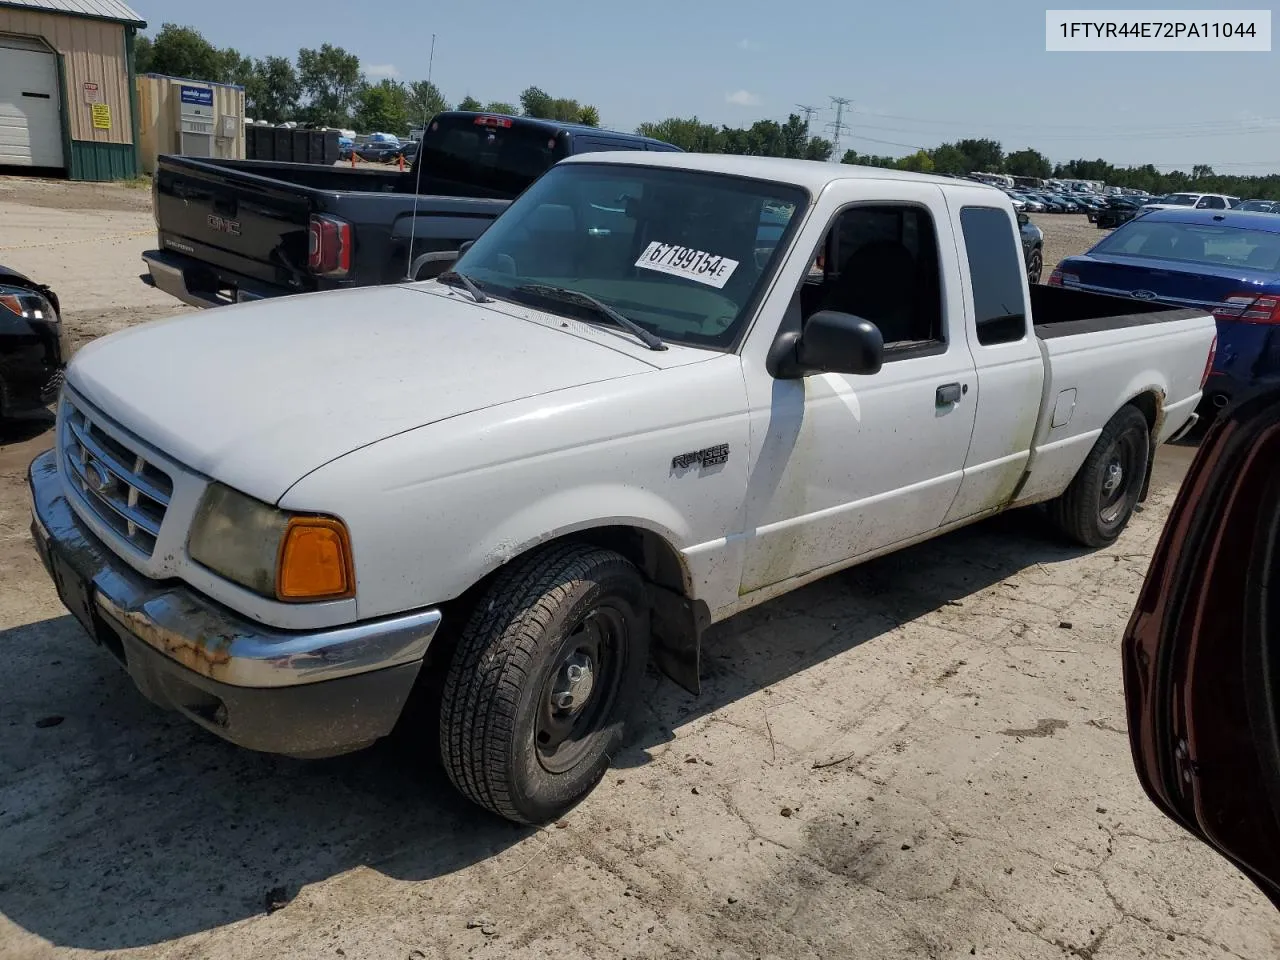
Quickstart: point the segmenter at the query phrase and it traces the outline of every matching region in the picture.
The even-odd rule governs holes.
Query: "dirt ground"
[[[310,764],[240,751],[149,705],[62,609],[29,541],[25,465],[51,441],[44,421],[0,437],[0,721],[0,959],[25,960],[106,955],[122,958],[556,958],[1005,958],[1009,960],[1258,959],[1280,956],[1280,918],[1236,871],[1161,817],[1143,795],[1130,766],[1117,643],[1189,455],[1185,447],[1162,450],[1150,501],[1115,547],[1089,554],[1054,542],[1035,512],[1016,513],[833,577],[714,628],[706,642],[705,691],[695,700],[651,672],[636,738],[595,793],[562,823],[535,831],[491,819],[456,797],[411,734],[355,756]],[[0,257],[57,288],[77,340],[183,309],[140,283],[138,253],[152,242],[146,191],[0,181]],[[1051,250],[1046,262],[1091,244],[1099,232],[1065,217],[1039,217]]]

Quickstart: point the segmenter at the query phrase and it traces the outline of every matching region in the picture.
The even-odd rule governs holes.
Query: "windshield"
[[[1162,199],[1161,202],[1169,205],[1192,206],[1198,201],[1200,195],[1186,194],[1172,194]]]
[[[1092,252],[1130,257],[1165,259],[1219,266],[1229,266],[1274,273],[1280,270],[1280,233],[1218,225],[1207,225],[1149,221],[1142,218],[1130,222],[1099,243]]]
[[[419,145],[417,162],[425,165],[424,169],[430,176],[464,183],[512,195],[518,194],[567,153],[566,143],[542,129],[523,125],[511,118],[485,116],[436,118],[428,127]]]
[[[1256,212],[1271,212],[1273,205],[1272,201],[1260,200],[1247,200],[1240,204],[1238,208],[1243,211]]]
[[[598,320],[598,312],[547,294],[547,288],[561,288],[592,296],[663,339],[724,350],[732,349],[808,202],[807,193],[799,187],[716,174],[643,166],[573,163],[554,168],[511,205],[456,263],[456,270],[472,279],[487,294],[587,320]]]

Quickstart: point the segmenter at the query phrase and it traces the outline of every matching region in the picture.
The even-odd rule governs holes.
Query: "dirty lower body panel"
[[[333,756],[359,749],[391,733],[413,689],[428,645],[440,618],[436,611],[425,611],[383,622],[316,633],[287,633],[253,624],[181,587],[144,580],[119,560],[78,520],[59,488],[60,480],[51,453],[36,459],[29,474],[33,502],[32,537],[62,601],[94,642],[115,656],[144,695],[163,708],[176,710],[218,736],[250,749],[299,757]],[[163,609],[199,608],[201,622],[220,616],[222,636],[231,638],[229,655],[180,660],[166,652],[183,653],[179,624],[160,625],[146,616],[147,606],[132,600],[145,590],[165,601]],[[363,662],[358,669],[343,649],[344,642],[362,656],[381,642],[394,652],[381,666]],[[237,650],[252,651],[252,658],[234,656]]]

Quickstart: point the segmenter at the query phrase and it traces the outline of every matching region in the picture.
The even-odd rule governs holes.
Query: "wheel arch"
[[[1145,502],[1148,496],[1160,431],[1162,427],[1165,415],[1164,405],[1165,393],[1163,389],[1153,386],[1145,388],[1128,399],[1124,405],[1135,407],[1146,419],[1149,432],[1149,452],[1146,471],[1137,502]]]
[[[501,572],[538,552],[567,543],[584,543],[615,551],[636,566],[646,583],[652,621],[652,657],[658,667],[674,682],[695,695],[700,691],[700,637],[710,622],[710,610],[705,601],[695,598],[691,571],[681,552],[674,545],[670,533],[638,519],[589,521],[549,537],[535,538],[512,549],[457,597],[441,605],[446,629],[442,654],[452,648],[450,638]]]

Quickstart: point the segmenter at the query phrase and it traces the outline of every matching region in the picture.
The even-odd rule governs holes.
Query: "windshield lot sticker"
[[[645,249],[633,266],[692,280],[719,289],[723,288],[739,265],[739,261],[682,246],[653,241]]]

